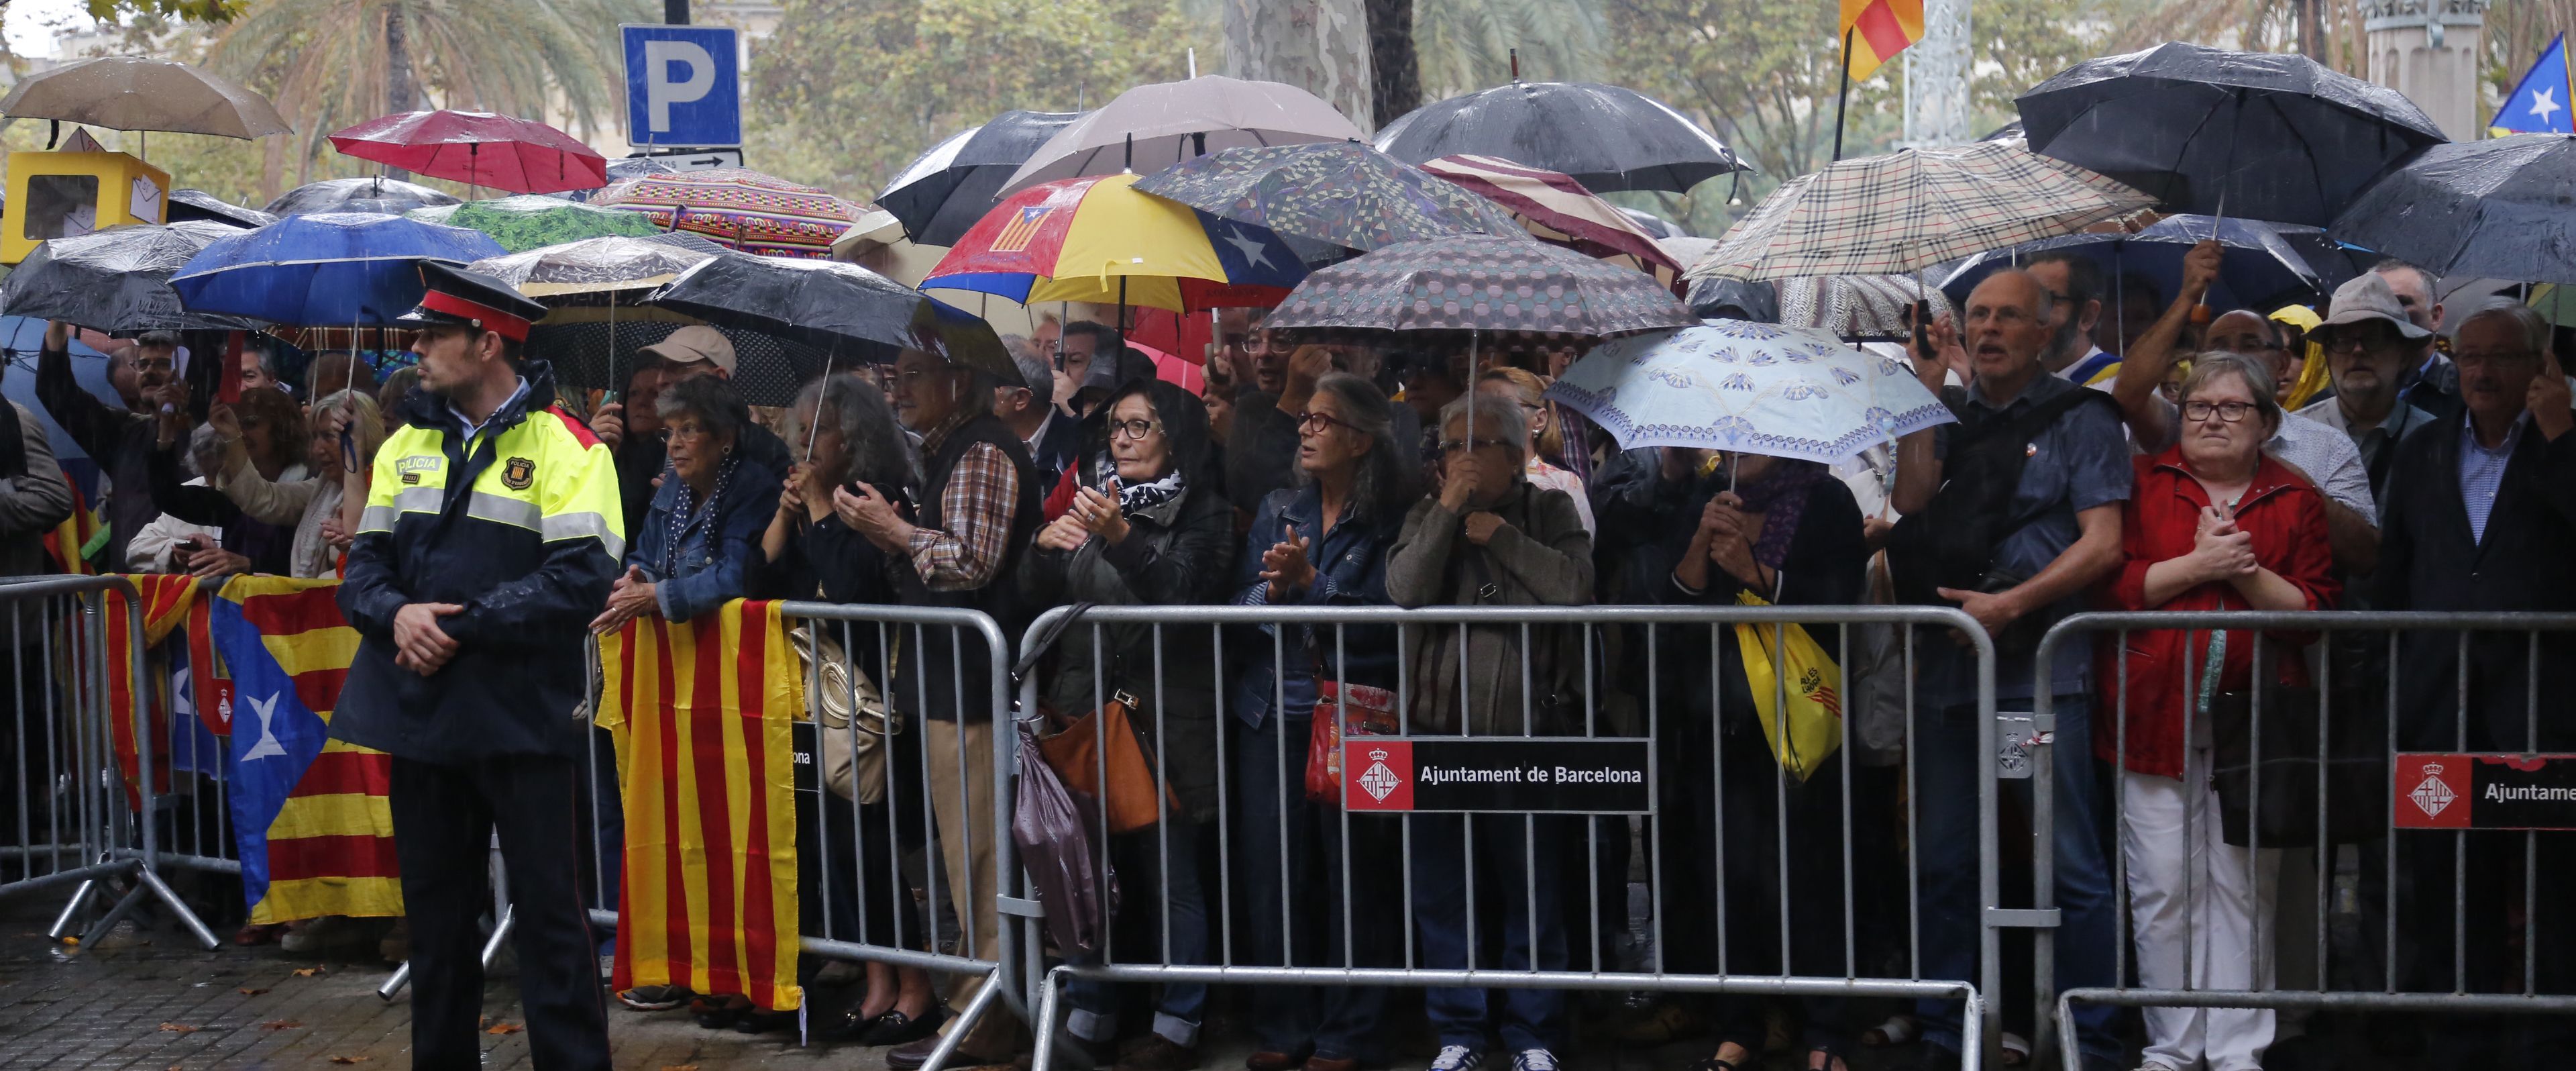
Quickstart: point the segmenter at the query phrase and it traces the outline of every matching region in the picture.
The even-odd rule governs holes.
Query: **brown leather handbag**
[[[1165,809],[1178,814],[1180,802],[1165,784],[1165,808],[1158,808],[1154,788],[1159,781],[1159,762],[1132,718],[1140,704],[1131,693],[1119,689],[1101,709],[1072,718],[1050,711],[1047,716],[1051,731],[1036,741],[1042,757],[1070,790],[1099,800],[1111,834],[1122,834],[1158,824]],[[1100,782],[1105,771],[1108,791],[1102,791]]]

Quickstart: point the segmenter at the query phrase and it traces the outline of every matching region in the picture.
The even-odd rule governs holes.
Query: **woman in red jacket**
[[[2117,664],[2100,676],[2122,732],[2095,734],[2098,755],[2121,764],[2121,835],[2140,978],[2149,988],[2247,990],[2269,984],[2255,976],[2255,964],[2271,959],[2253,946],[2272,913],[2272,858],[2224,843],[2211,767],[2211,707],[2219,695],[2253,688],[2255,637],[2250,631],[2132,631],[2117,656],[2125,660],[2125,694]],[[2273,396],[2273,377],[2249,359],[2228,353],[2197,357],[2180,393],[2183,423],[2175,446],[2136,461],[2137,482],[2124,519],[2125,564],[2110,595],[2116,608],[2131,610],[2315,610],[2329,607],[2336,596],[2322,498],[2310,484],[2261,450],[2284,417]],[[2273,1013],[2252,1010],[2147,1009],[2142,1071],[2256,1070],[2273,1035]],[[2267,631],[2263,673],[2281,684],[2306,684],[2299,648],[2314,637]]]

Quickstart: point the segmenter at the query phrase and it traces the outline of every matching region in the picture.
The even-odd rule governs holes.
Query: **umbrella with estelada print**
[[[996,295],[1024,304],[1058,301],[1129,305],[1188,312],[1218,307],[1274,305],[1306,275],[1303,263],[1277,234],[1265,228],[1224,219],[1134,190],[1137,175],[1124,174],[1066,179],[1037,184],[1011,195],[975,224],[921,284],[922,288],[966,290]]]
[[[832,245],[861,214],[861,206],[827,192],[747,169],[724,168],[646,175],[609,186],[592,199],[591,205],[641,212],[662,229],[692,231],[737,251],[770,256],[829,258]]]

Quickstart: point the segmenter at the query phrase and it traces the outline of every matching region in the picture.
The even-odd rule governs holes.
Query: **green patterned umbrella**
[[[455,205],[418,208],[405,213],[412,218],[475,230],[488,234],[510,254],[595,237],[619,236],[644,237],[661,232],[642,214],[598,207],[541,195],[521,195]]]
[[[1521,236],[1527,232],[1496,204],[1457,184],[1353,141],[1231,149],[1187,160],[1138,180],[1135,189],[1228,219],[1367,252],[1396,243],[1475,234]]]
[[[1698,317],[1647,274],[1523,237],[1479,236],[1396,244],[1311,273],[1266,319],[1265,326],[1415,330],[1534,331],[1595,337],[1696,324]]]

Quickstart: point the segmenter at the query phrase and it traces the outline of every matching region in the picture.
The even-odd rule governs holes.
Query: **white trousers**
[[[2268,848],[2259,854],[2224,843],[2217,792],[2209,777],[2209,750],[2192,748],[2182,780],[2122,771],[2121,840],[2140,983],[2150,989],[2253,990],[2269,986],[2273,974],[2270,949],[2256,946],[2258,919],[2263,941],[2272,940],[2277,890],[2277,852]],[[2274,1012],[2238,1009],[2145,1008],[2148,1043],[2142,1059],[2187,1071],[2206,1063],[2210,1071],[2256,1071],[2274,1035]]]

